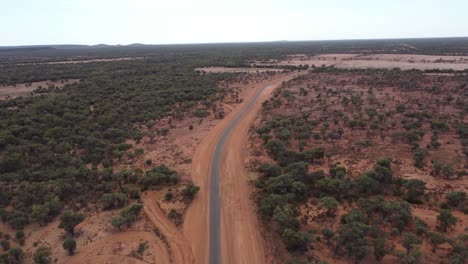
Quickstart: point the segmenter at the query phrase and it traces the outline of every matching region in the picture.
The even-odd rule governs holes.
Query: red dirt
[[[257,101],[244,118],[235,128],[224,149],[223,160],[230,160],[222,166],[223,176],[220,180],[221,184],[220,188],[222,203],[221,219],[222,257],[223,263],[267,263],[265,244],[260,234],[260,228],[258,224],[250,196],[250,187],[248,174],[244,168],[244,161],[242,157],[246,157],[243,147],[247,144],[248,130],[263,100],[269,96],[275,86],[279,85],[282,81],[292,78],[293,74],[274,76],[274,81],[262,82],[254,85],[248,95],[244,98],[244,102],[248,102],[258,90],[262,88],[265,83],[271,83],[270,87],[263,92],[262,99]],[[197,148],[192,160],[192,179],[196,185],[200,186],[201,190],[185,215],[184,228],[184,233],[191,243],[195,258],[197,263],[207,263],[209,249],[208,245],[209,235],[208,210],[209,198],[210,166],[216,144],[219,138],[236,114],[243,108],[245,104],[234,106],[233,111],[216,126],[210,132],[203,140]]]
[[[468,191],[468,182],[465,177],[451,177],[447,179],[431,175],[431,159],[440,160],[451,165],[458,171],[464,170],[466,161],[463,156],[459,137],[453,129],[439,134],[439,139],[442,144],[438,149],[429,148],[429,152],[424,169],[415,168],[411,146],[393,142],[390,135],[397,131],[405,131],[399,125],[404,118],[394,113],[389,119],[395,119],[396,127],[386,125],[382,134],[388,133],[384,139],[376,136],[371,137],[371,145],[366,147],[356,147],[356,142],[365,140],[367,136],[364,131],[350,129],[343,125],[344,135],[340,140],[334,141],[318,139],[309,139],[305,147],[322,147],[333,153],[332,157],[319,164],[310,164],[310,171],[324,170],[329,172],[330,164],[337,164],[346,168],[351,179],[369,170],[379,157],[392,157],[396,160],[392,166],[395,177],[401,177],[405,179],[420,179],[427,183],[426,188],[425,205],[412,204],[413,214],[427,223],[431,231],[437,231],[437,218],[440,206],[445,200],[446,193],[450,191]],[[272,117],[285,115],[298,116],[308,113],[310,120],[319,120],[324,116],[333,121],[332,115],[333,111],[342,111],[348,114],[353,112],[349,106],[345,107],[340,104],[343,95],[360,94],[364,97],[364,110],[368,105],[368,90],[372,87],[375,98],[386,103],[378,108],[385,112],[395,108],[397,104],[405,104],[409,111],[426,111],[433,114],[435,108],[438,116],[443,116],[451,125],[460,110],[449,104],[437,108],[433,100],[444,95],[431,95],[428,91],[431,86],[440,85],[445,93],[450,93],[454,96],[458,96],[455,88],[459,86],[458,79],[451,79],[447,77],[424,76],[413,80],[419,80],[419,85],[428,90],[416,91],[406,91],[395,84],[374,84],[370,86],[364,82],[356,82],[368,73],[348,73],[312,73],[308,76],[286,84],[281,90],[292,95],[288,100],[283,98],[281,106],[262,112],[257,120],[254,128],[260,127],[264,121]],[[342,203],[335,218],[318,217],[324,211],[318,207],[318,198],[312,198],[301,206],[299,220],[302,224],[301,229],[318,233],[324,226],[336,230],[340,223],[341,216],[349,212],[351,206],[347,203]],[[331,263],[351,263],[351,259],[344,257],[339,258],[334,254],[333,245],[327,245],[323,239],[311,243],[311,248],[306,254],[309,259],[322,260]],[[250,144],[251,154],[251,168],[263,162],[275,162],[263,150],[263,141],[257,133],[253,132]],[[452,249],[447,243],[433,253],[426,238],[421,248],[423,255],[420,262],[433,263],[445,263],[447,254]],[[466,233],[468,217],[460,211],[454,209],[451,213],[458,218],[456,225],[443,235],[453,238]],[[430,142],[431,130],[427,123],[422,128],[427,132],[420,144],[425,148]],[[401,237],[388,237],[388,242],[394,248],[401,249]],[[396,263],[399,259],[388,254],[381,263]],[[299,147],[299,141],[292,139],[289,146],[296,151]],[[362,263],[377,263],[371,253]],[[327,132],[341,125],[330,122]],[[420,100],[423,107],[419,109],[411,100]],[[342,95],[327,95],[327,91],[340,91]],[[282,248],[279,245],[275,252],[281,252]],[[398,197],[385,197],[389,199],[402,199]],[[301,94],[302,89],[306,90],[308,94]],[[459,117],[466,123],[466,116]],[[376,76],[372,76],[373,81],[380,78]],[[318,133],[319,128],[311,131]],[[266,227],[272,223],[265,222]],[[281,237],[275,240],[281,241]]]
[[[70,258],[66,263],[126,263],[130,264],[145,263],[171,263],[170,258],[165,245],[154,233],[142,231],[131,231],[114,234],[89,245],[79,249],[79,253]],[[147,248],[145,251],[145,258],[140,259],[130,256],[132,250],[135,250],[139,244],[147,241]]]
[[[144,205],[144,211],[146,215],[153,224],[159,231],[164,238],[167,242],[169,246],[170,255],[171,259],[171,263],[194,263],[194,257],[190,245],[181,232],[177,228],[174,223],[170,221],[167,217],[156,204],[156,198],[153,192],[147,192],[142,195],[142,201]]]
[[[359,69],[376,68],[381,68],[388,69],[399,68],[403,70],[414,69],[426,70],[431,69],[448,69],[461,70],[468,69],[468,56],[439,56],[425,55],[403,54],[372,54],[368,55],[358,54],[319,54],[321,55],[312,56],[300,55],[290,56],[286,59],[278,62],[270,62],[266,63],[260,62],[255,62],[256,65],[260,67],[263,65],[274,65],[278,66],[293,65],[293,66],[306,65],[319,67],[323,65],[328,66],[333,66],[337,68],[355,68]]]

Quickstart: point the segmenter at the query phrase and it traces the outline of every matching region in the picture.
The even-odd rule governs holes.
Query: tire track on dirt
[[[170,263],[170,257],[165,245],[153,233],[145,231],[126,231],[111,235],[83,247],[79,248],[77,253],[69,259],[63,262],[58,262],[61,263],[77,264],[110,263],[130,263],[134,264],[139,263],[147,263],[143,261],[132,257],[117,254],[118,252],[113,253],[116,249],[115,244],[120,242],[131,243],[136,241],[145,240],[150,243],[154,250],[152,253],[154,256],[154,263]]]
[[[261,106],[258,99],[267,99],[275,87],[292,78],[293,73],[276,76],[269,80],[255,85],[246,97],[244,103],[234,108],[231,113],[209,132],[197,148],[192,160],[192,179],[194,183],[200,186],[201,190],[187,211],[184,222],[184,233],[191,244],[196,263],[265,263],[264,243],[258,230],[255,212],[250,197],[248,178],[242,175],[236,179],[241,183],[232,185],[243,190],[238,194],[233,194],[237,189],[229,190],[229,186],[225,189],[227,183],[223,180],[226,148],[217,147],[224,134],[226,143],[231,140],[228,132],[237,129],[236,123],[242,123],[247,129],[243,132],[246,140],[248,133],[248,128]],[[242,211],[238,212],[244,220],[240,225],[236,224],[235,232],[226,232],[227,225],[234,220],[227,220],[224,218],[231,218],[233,213],[223,213],[240,208],[231,206],[226,208],[225,204],[232,204],[231,199],[225,201],[224,197],[232,196],[241,195]],[[222,178],[218,178],[219,182],[211,181],[210,175],[213,170],[219,172],[220,168],[223,173]],[[235,163],[234,172],[242,171],[244,166],[243,162]],[[213,211],[209,208],[211,195],[213,195]],[[210,244],[214,254],[210,257]],[[236,149],[240,156],[243,149]],[[249,116],[248,122],[244,122],[245,116]],[[215,193],[218,185],[218,195],[212,193],[214,189]],[[236,142],[239,146],[243,142]],[[235,245],[245,244],[241,247]],[[215,163],[219,167],[213,167]],[[218,162],[213,162],[216,158]]]
[[[156,197],[154,193],[150,192],[145,192],[141,198],[144,205],[144,211],[149,219],[162,235],[166,241],[168,245],[168,250],[170,257],[171,263],[182,264],[186,264],[195,263],[195,261],[190,244],[181,232],[175,225],[174,223],[169,220],[156,203]]]
[[[266,242],[262,236],[260,230],[260,225],[256,211],[256,207],[251,198],[252,191],[251,180],[247,169],[245,160],[248,155],[248,142],[249,130],[257,115],[264,101],[269,98],[275,89],[280,86],[282,82],[292,79],[295,74],[291,73],[284,77],[273,81],[261,87],[252,99],[238,115],[239,119],[232,123],[232,127],[228,127],[226,131],[227,135],[225,141],[220,141],[222,150],[217,161],[219,165],[218,176],[220,181],[221,205],[221,263],[225,264],[272,263],[268,253],[268,247]]]

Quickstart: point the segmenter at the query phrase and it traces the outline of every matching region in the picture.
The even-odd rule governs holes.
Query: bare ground
[[[290,56],[286,59],[275,63],[256,63],[257,66],[266,65],[277,65],[275,66],[290,65],[297,66],[302,65],[306,65],[318,67],[323,66],[333,66],[337,68],[354,68],[358,69],[375,68],[381,68],[388,69],[399,68],[403,70],[414,69],[424,70],[435,69],[444,69],[463,70],[468,69],[468,56],[441,56],[423,55],[401,54],[372,54],[368,55],[358,54],[322,54],[314,56],[308,56],[304,55],[298,56]]]
[[[195,70],[196,72],[205,73],[226,73],[224,72],[231,73],[240,73],[238,72],[245,73],[253,73],[274,72],[280,72],[284,71],[284,69],[266,68],[253,67],[251,68],[238,68],[218,67],[206,67],[204,68],[196,68]]]
[[[35,65],[40,64],[71,64],[84,63],[99,62],[103,62],[122,61],[137,60],[141,60],[145,58],[143,57],[124,57],[120,58],[102,59],[86,59],[78,60],[81,58],[76,58],[73,60],[56,61],[50,62],[31,63],[27,63],[17,64],[20,65],[29,65],[31,64]]]
[[[53,87],[61,88],[68,84],[73,84],[79,82],[79,79],[66,79],[68,80],[50,81],[44,81],[28,83],[21,83],[13,85],[4,86],[0,86],[0,100],[10,99],[22,96],[34,95],[34,91],[40,87],[44,88]]]

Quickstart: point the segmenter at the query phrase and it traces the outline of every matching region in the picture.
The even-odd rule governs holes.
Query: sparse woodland
[[[362,70],[348,71],[329,68],[315,68],[312,73],[286,83],[264,104],[260,122],[253,133],[252,151],[260,177],[255,182],[258,212],[292,256],[292,262],[339,259],[353,261],[390,259],[404,263],[417,263],[425,253],[433,260],[439,255],[451,263],[463,263],[468,257],[466,245],[468,239],[458,224],[468,211],[466,188],[468,145],[468,81],[466,73],[431,71],[433,72]],[[466,40],[452,39],[441,46],[439,40],[414,40],[407,42],[418,49],[413,50],[389,40],[373,42],[351,41],[186,45],[119,47],[89,47],[0,49],[0,88],[45,81],[63,82],[63,87],[39,87],[31,95],[0,101],[0,218],[2,226],[13,228],[13,232],[0,232],[0,263],[23,263],[26,255],[34,263],[54,263],[51,246],[30,242],[24,228],[32,225],[44,227],[55,221],[63,233],[59,247],[71,256],[79,249],[76,228],[87,219],[89,213],[117,210],[108,223],[116,233],[135,225],[143,209],[140,194],[151,189],[166,188],[165,202],[178,201],[188,205],[201,189],[189,182],[182,182],[177,169],[155,160],[146,160],[140,164],[129,164],[144,154],[144,150],[134,146],[144,139],[157,143],[157,138],[171,133],[171,122],[190,117],[202,119],[212,115],[221,120],[225,115],[218,103],[227,98],[240,104],[239,91],[226,85],[233,80],[248,82],[249,78],[241,74],[204,74],[193,71],[198,67],[218,66],[233,67],[251,67],[249,63],[280,59],[292,54],[385,52],[389,53],[454,54],[468,53]],[[55,62],[135,57],[139,59],[82,63],[48,64]],[[169,210],[168,217],[179,226],[183,220],[181,211]],[[144,242],[131,254],[141,260],[147,246]],[[306,70],[310,65],[282,66],[286,70]],[[416,210],[437,212],[429,215],[431,223]],[[24,252],[25,241],[33,244],[34,252]],[[152,230],[166,242],[159,230]],[[162,119],[169,125],[158,127]],[[69,84],[65,80],[80,80]],[[445,242],[449,247],[440,248]]]
[[[258,209],[263,218],[295,259],[290,263],[302,263],[301,258],[310,261],[378,262],[385,258],[387,262],[416,263],[423,261],[449,263],[464,263],[468,256],[466,229],[466,216],[468,209],[466,194],[468,170],[468,78],[465,74],[433,75],[419,71],[377,70],[340,70],[332,68],[317,68],[309,74],[283,84],[271,99],[264,102],[262,114],[252,134],[252,146],[253,164],[261,174],[256,182]],[[445,242],[444,251],[437,249]]]

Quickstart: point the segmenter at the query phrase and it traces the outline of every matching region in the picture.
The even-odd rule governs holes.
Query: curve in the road
[[[219,187],[219,183],[221,164],[221,154],[226,141],[231,133],[232,130],[254,104],[260,96],[263,91],[271,84],[265,84],[244,107],[235,117],[227,127],[217,143],[211,164],[210,187],[210,229],[209,264],[221,264],[221,237],[220,232],[221,212],[221,205]]]

